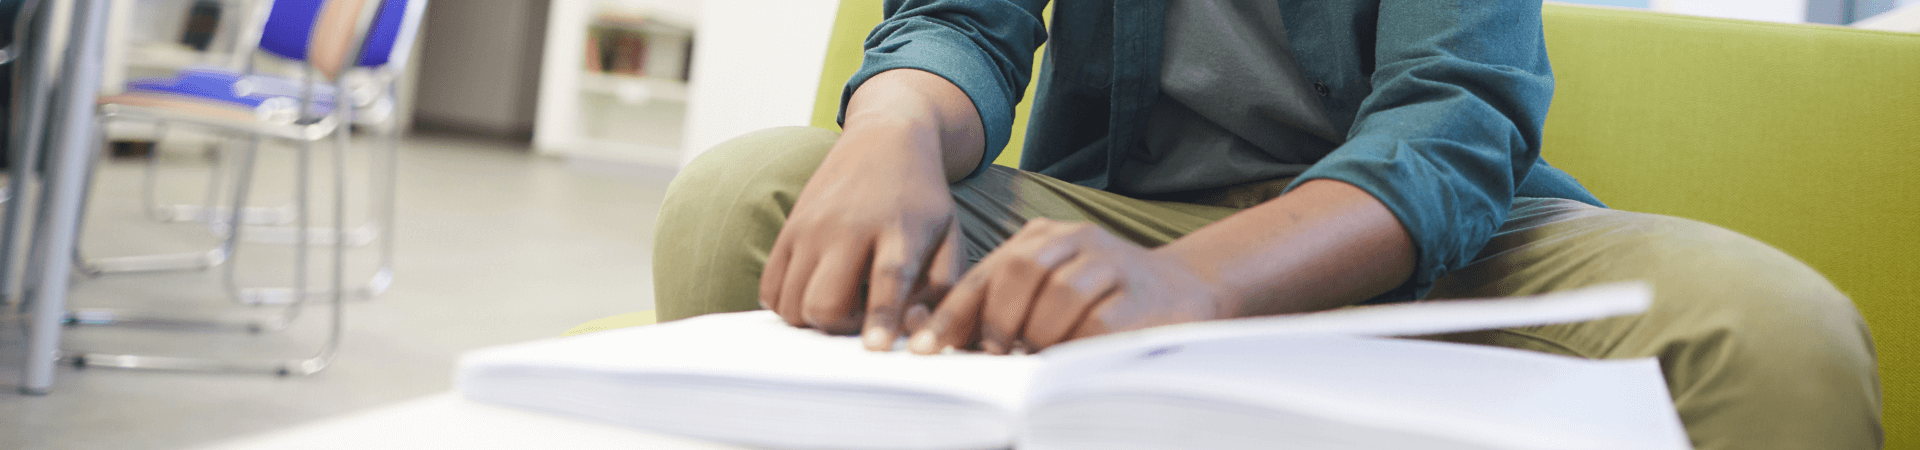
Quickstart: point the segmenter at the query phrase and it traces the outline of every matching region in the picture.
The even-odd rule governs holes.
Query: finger
[[[858,332],[864,310],[862,297],[858,288],[868,273],[872,254],[871,244],[836,249],[821,259],[806,287],[801,314],[807,324],[826,333],[838,335],[850,335]]]
[[[1060,235],[1048,225],[1030,227],[1014,237],[997,252],[1001,262],[994,273],[986,274],[993,280],[982,308],[981,347],[992,354],[1005,354],[1012,349],[1014,340],[1030,319],[1029,314],[1042,285],[1054,270],[1078,252],[1074,242],[1060,239]]]
[[[787,323],[796,327],[806,327],[811,326],[804,320],[803,311],[806,287],[813,276],[813,271],[819,261],[820,256],[813,245],[806,243],[796,243],[791,251],[775,303],[776,311]]]
[[[1042,349],[1066,340],[1080,323],[1089,320],[1088,314],[1120,288],[1121,281],[1114,266],[1097,255],[1086,255],[1066,263],[1047,277],[1029,319],[1021,333],[1023,340],[1035,350]]]
[[[1106,308],[1124,304],[1127,300],[1127,292],[1123,289],[1116,289],[1094,303],[1070,331],[1066,340],[1078,339],[1108,334],[1120,331],[1110,327],[1108,321],[1099,320]]]
[[[909,238],[900,233],[888,233],[881,237],[875,248],[871,272],[869,276],[871,286],[866,299],[866,318],[862,333],[863,341],[867,349],[878,351],[890,350],[901,329],[900,324],[909,294],[915,287],[916,279],[922,278],[921,270],[929,245]],[[938,237],[928,240],[940,242]]]
[[[785,280],[785,274],[791,254],[791,244],[785,233],[781,233],[777,238],[762,271],[758,295],[760,304],[763,309],[771,310],[777,312],[780,289]]]
[[[962,239],[962,232],[957,218],[949,221],[944,241],[936,250],[928,264],[928,269],[924,279],[927,285],[918,287],[922,289],[933,289],[943,291],[949,290],[966,269],[965,248]],[[933,297],[936,301],[941,297]]]
[[[922,328],[936,306],[952,291],[954,285],[962,274],[966,265],[958,222],[950,223],[943,245],[937,248],[927,264],[929,269],[918,279],[909,297],[902,330],[909,332]],[[915,318],[916,310],[920,315]]]
[[[901,330],[909,332],[923,328],[931,317],[933,309],[951,292],[965,265],[958,222],[950,223],[945,243],[935,251],[927,272],[917,279],[914,290],[906,302],[907,306],[903,314]]]
[[[925,303],[917,303],[909,305],[903,316],[904,330],[917,330],[925,327],[932,314],[930,305],[932,302]]]
[[[989,280],[980,269],[989,269],[993,263],[990,257],[963,278],[941,302],[923,326],[917,330],[909,342],[910,350],[919,354],[934,354],[949,348],[960,348],[968,346],[977,339],[980,308],[987,291]]]

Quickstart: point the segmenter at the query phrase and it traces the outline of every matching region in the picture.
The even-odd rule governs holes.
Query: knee
[[[696,157],[674,177],[666,192],[668,208],[679,205],[697,208],[711,208],[718,193],[739,199],[743,189],[782,190],[797,190],[805,184],[838,137],[837,133],[823,129],[808,127],[779,127],[750,133],[721,143]]]
[[[1684,296],[1692,301],[1667,305],[1704,310],[1695,313],[1717,312],[1731,315],[1749,327],[1805,326],[1808,332],[1845,333],[1850,340],[1865,340],[1865,325],[1850,299],[1816,270],[1791,255],[1750,237],[1718,226],[1687,219],[1626,212],[1638,216],[1641,224],[1624,239],[1622,253],[1630,255],[1624,263],[1642,266],[1661,297]]]
[[[1873,355],[1865,323],[1850,299],[1822,275],[1796,258],[1758,240],[1721,227],[1687,219],[1625,212],[1638,217],[1615,244],[1616,264],[1630,267],[1652,283],[1658,300],[1653,307],[1657,315],[1703,326],[1720,325],[1730,343],[1765,341],[1762,352],[1784,356],[1794,348],[1804,348],[1805,352],[1852,359],[1854,363],[1871,369]]]
[[[1689,219],[1586,207],[1532,208],[1508,224],[1483,253],[1484,259],[1435,284],[1440,295],[1500,295],[1504,292],[1540,292],[1615,281],[1640,280],[1651,283],[1656,299],[1645,313],[1575,324],[1524,328],[1519,333],[1578,355],[1608,358],[1658,357],[1682,420],[1700,449],[1761,448],[1874,448],[1879,438],[1879,384],[1873,346],[1864,322],[1850,300],[1814,269],[1772,246],[1730,230]]]
[[[692,161],[670,184],[654,227],[653,263],[656,315],[663,321],[716,312],[751,310],[756,306],[759,274],[793,201],[838,136],[834,132],[820,129],[793,127],[760,131],[722,143]]]
[[[1665,338],[1643,344],[1660,359],[1681,414],[1691,424],[1784,442],[1813,445],[1808,439],[1821,436],[1858,438],[1863,442],[1878,440],[1879,383],[1875,353],[1866,324],[1848,298],[1815,270],[1795,258],[1755,239],[1712,225],[1679,218],[1655,216],[1641,218],[1639,228],[1622,241],[1622,254],[1637,255],[1619,262],[1640,265],[1653,284],[1657,298],[1652,310],[1638,319],[1641,326],[1665,330],[1654,334]],[[1703,442],[1700,448],[1732,448]],[[1780,412],[1795,408],[1807,410],[1804,414]]]

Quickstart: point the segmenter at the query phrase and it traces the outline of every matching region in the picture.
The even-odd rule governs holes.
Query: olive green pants
[[[1651,309],[1643,314],[1577,323],[1433,336],[1428,339],[1501,346],[1591,358],[1658,358],[1678,411],[1697,449],[1868,449],[1881,447],[1880,392],[1874,352],[1865,323],[1846,296],[1805,264],[1760,242],[1722,228],[1685,219],[1605,209],[1559,199],[1519,199],[1506,222],[1472,264],[1444,275],[1428,295],[1428,299],[1525,295],[1624,280],[1648,280],[1657,294]],[[756,309],[759,274],[790,207],[838,135],[815,128],[782,128],[755,133],[724,143],[699,157],[672,182],[659,217],[654,260],[657,311],[662,321],[708,313]],[[1161,245],[1237,211],[1231,207],[1135,199],[997,165],[952,187],[970,260],[977,260],[1033,217],[1092,222],[1145,246]]]

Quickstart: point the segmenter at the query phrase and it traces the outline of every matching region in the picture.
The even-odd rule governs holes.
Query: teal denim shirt
[[[1312,179],[1335,179],[1359,187],[1383,202],[1408,231],[1416,247],[1416,270],[1406,284],[1372,302],[1408,300],[1422,296],[1435,279],[1470,262],[1503,223],[1516,196],[1561,198],[1602,205],[1570,176],[1547,165],[1539,156],[1542,128],[1553,91],[1553,80],[1544,44],[1539,0],[1278,0],[1295,57],[1319,94],[1322,105],[1347,139],[1296,179],[1293,186]],[[1040,20],[1047,0],[886,0],[885,19],[868,37],[862,67],[847,84],[841,103],[867,78],[890,69],[914,68],[945,77],[968,95],[980,114],[986,135],[985,167],[1008,142],[1015,107],[1030,79],[1032,52],[1051,37],[1020,167],[1093,188],[1104,188],[1124,152],[1138,150],[1138,132],[1158,95],[1165,0],[1058,0],[1051,31]]]

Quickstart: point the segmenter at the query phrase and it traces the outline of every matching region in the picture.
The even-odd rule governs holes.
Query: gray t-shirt
[[[1310,81],[1303,74],[1293,54],[1277,3],[1271,0],[1168,0],[1159,98],[1143,132],[1142,144],[1128,155],[1114,173],[1109,189],[1124,194],[1152,196],[1239,185],[1298,175],[1344,141],[1325,112]]]

